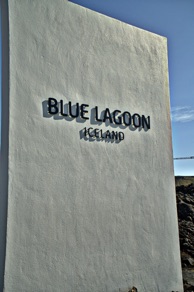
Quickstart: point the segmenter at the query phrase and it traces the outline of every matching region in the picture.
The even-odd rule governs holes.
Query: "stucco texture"
[[[56,0],[10,0],[9,5],[9,41],[10,47],[9,92],[8,208],[4,292],[40,291],[91,292],[125,292],[134,286],[141,292],[159,292],[183,291],[178,239],[178,231],[172,158],[171,131],[169,111],[168,72],[167,63],[167,46],[165,38],[112,19],[66,1]],[[100,125],[91,125],[91,120],[84,121],[68,120],[60,116],[54,116],[46,114],[45,103],[49,97],[69,101],[89,104],[90,109],[97,105],[101,111],[108,107],[112,111],[116,109],[150,116],[151,126],[150,130],[108,126],[104,122]],[[85,127],[124,131],[125,139],[119,143],[112,143],[104,141],[86,141],[80,138],[80,131]]]

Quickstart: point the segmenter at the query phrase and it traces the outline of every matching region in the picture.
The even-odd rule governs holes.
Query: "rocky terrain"
[[[184,290],[185,292],[190,291],[194,291],[194,177],[176,177],[176,188],[177,204],[178,216],[179,230],[180,240],[181,256],[183,272]]]

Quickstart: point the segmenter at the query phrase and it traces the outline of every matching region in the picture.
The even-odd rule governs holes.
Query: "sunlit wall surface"
[[[10,0],[9,7],[9,46],[10,70],[6,85],[10,103],[5,105],[9,118],[9,126],[5,132],[9,137],[7,177],[8,181],[3,193],[4,198],[8,197],[8,215],[4,220],[7,224],[5,274],[4,291],[81,291],[85,292],[98,291],[128,291],[134,286],[140,291],[183,291],[179,251],[172,153],[166,39],[160,36],[136,28],[63,0],[22,1]]]

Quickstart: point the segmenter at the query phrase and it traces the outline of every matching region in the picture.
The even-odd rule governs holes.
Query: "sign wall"
[[[9,121],[7,129],[3,130],[3,142],[7,134],[10,143],[7,147],[7,185],[4,189],[3,196],[8,199],[7,206],[8,214],[4,221],[7,227],[6,240],[6,255],[4,275],[5,292],[20,291],[80,291],[84,292],[99,291],[128,291],[134,286],[140,291],[183,291],[179,251],[177,219],[172,157],[167,58],[167,47],[165,38],[112,19],[63,0],[19,1],[8,1],[9,13],[9,56],[9,61],[4,66],[10,70],[3,88],[9,89],[3,96],[3,115],[8,112]],[[3,28],[6,24],[6,17],[3,17]],[[9,104],[4,103],[8,96]],[[3,16],[7,15],[3,7]]]

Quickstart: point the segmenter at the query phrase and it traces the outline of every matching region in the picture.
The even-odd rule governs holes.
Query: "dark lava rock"
[[[187,186],[183,185],[176,187],[177,205],[178,216],[179,228],[180,243],[181,253],[181,257],[183,272],[183,276],[184,290],[185,292],[194,291],[194,183]]]

